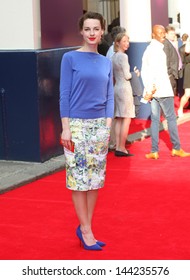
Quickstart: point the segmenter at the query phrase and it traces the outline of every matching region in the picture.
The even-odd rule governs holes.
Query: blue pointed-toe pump
[[[97,242],[96,240],[96,244],[97,244],[101,247],[103,247],[107,244],[103,242],[98,240]]]
[[[96,244],[89,246],[86,244],[83,238],[82,233],[80,227],[80,225],[79,225],[76,230],[76,234],[82,244],[84,248],[84,249],[89,250],[94,250],[98,251],[102,250],[101,246],[96,243]]]

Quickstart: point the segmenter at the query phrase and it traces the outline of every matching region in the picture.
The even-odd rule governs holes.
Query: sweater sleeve
[[[128,58],[127,54],[122,54],[122,56],[120,56],[120,63],[123,70],[124,77],[126,80],[130,80],[132,77],[132,75],[130,71],[130,67],[129,65]]]
[[[72,85],[72,78],[73,74],[71,62],[67,53],[65,54],[64,54],[61,62],[60,79],[60,103],[59,101],[60,107],[60,114],[61,118],[65,117],[69,117],[70,101],[70,96]]]
[[[108,85],[107,97],[106,112],[106,118],[113,118],[114,114],[114,95],[113,78],[113,71],[111,61],[110,63],[110,71]]]

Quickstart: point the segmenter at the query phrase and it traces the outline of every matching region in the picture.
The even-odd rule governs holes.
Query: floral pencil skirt
[[[98,119],[70,119],[70,128],[72,136],[72,140],[75,146],[74,153],[64,148],[64,152],[66,163],[66,185],[68,189],[76,191],[85,191],[98,189],[104,186],[105,177],[106,169],[106,162],[108,150],[108,146],[110,135],[110,128],[106,126],[106,118],[100,118]]]

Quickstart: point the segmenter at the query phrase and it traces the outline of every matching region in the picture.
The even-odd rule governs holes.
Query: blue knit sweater
[[[64,54],[61,62],[60,85],[60,112],[61,118],[66,117],[70,118],[89,119],[108,117],[112,118],[114,113],[114,95],[112,71],[112,65],[109,59],[99,54],[91,52],[70,51]]]

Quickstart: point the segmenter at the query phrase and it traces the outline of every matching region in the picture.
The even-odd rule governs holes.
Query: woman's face
[[[93,45],[97,45],[101,40],[101,38],[104,32],[101,27],[100,21],[96,19],[87,19],[84,21],[83,28],[81,31],[81,35],[83,36],[83,40],[88,44]]]
[[[127,35],[125,37],[124,35],[119,43],[118,41],[119,50],[125,52],[129,47],[129,39]]]

